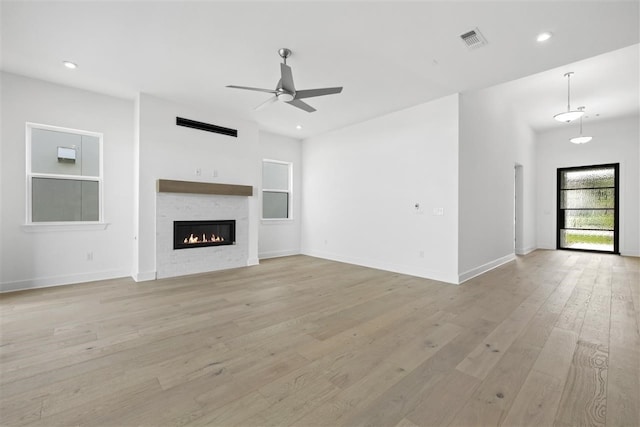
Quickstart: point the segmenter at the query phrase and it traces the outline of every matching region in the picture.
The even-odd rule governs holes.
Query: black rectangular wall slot
[[[237,137],[238,131],[235,129],[227,128],[207,123],[201,122],[196,121],[180,117],[176,117],[176,125],[181,126],[197,129],[205,131],[212,132],[234,137]]]

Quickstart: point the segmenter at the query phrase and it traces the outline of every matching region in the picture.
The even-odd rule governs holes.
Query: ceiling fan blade
[[[232,85],[228,85],[225,87],[231,88],[247,90],[276,94],[278,92],[277,91],[270,89],[256,88],[252,87],[238,86]]]
[[[330,88],[313,89],[305,90],[301,90],[296,92],[295,99],[300,99],[320,96],[341,93],[343,87],[334,87]]]
[[[287,103],[310,113],[316,111],[316,109],[314,108],[302,101],[297,99],[288,102]]]
[[[257,111],[261,110],[265,108],[269,105],[277,101],[277,96],[273,96],[268,99],[267,100],[256,107],[255,106],[254,110]]]
[[[280,87],[289,92],[295,92],[295,88],[291,68],[287,65],[281,62],[281,79],[279,83]]]

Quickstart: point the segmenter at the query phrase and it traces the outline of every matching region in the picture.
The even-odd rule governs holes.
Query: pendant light
[[[578,137],[574,137],[570,139],[570,143],[571,142],[575,144],[583,144],[588,142],[592,140],[592,136],[583,136],[582,133],[582,124],[583,118],[581,115],[580,120],[580,134]],[[584,111],[585,107],[579,107],[578,110],[583,113],[584,113]]]
[[[568,98],[567,111],[562,113],[556,114],[554,117],[557,121],[569,123],[570,122],[581,117],[585,112],[578,110],[571,110],[570,103],[570,78],[573,72],[569,72],[563,75],[567,77],[568,85]]]

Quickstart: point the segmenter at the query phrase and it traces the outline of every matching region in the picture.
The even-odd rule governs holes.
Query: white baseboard
[[[247,266],[250,266],[259,265],[259,258],[251,258],[247,260]]]
[[[531,252],[538,249],[543,250],[559,250],[554,246],[539,246],[534,248],[526,249],[524,253],[519,252],[517,249],[516,254],[519,255],[526,255]],[[626,250],[620,249],[620,256],[640,257],[640,251],[636,250]]]
[[[552,250],[556,250],[556,243],[555,241],[550,243],[551,242],[542,243],[538,242],[537,245],[537,249]]]
[[[507,255],[489,262],[482,265],[469,270],[459,275],[458,283],[460,284],[472,278],[498,267],[511,261],[515,260],[515,254],[509,254]]]
[[[120,278],[125,277],[130,277],[130,272],[126,271],[113,270],[113,271],[94,272],[69,275],[29,279],[17,281],[0,283],[0,293],[11,292],[23,290],[43,288],[87,282]]]
[[[265,259],[282,257],[289,256],[299,255],[301,253],[300,250],[283,250],[281,251],[275,251],[260,253],[259,255],[259,259]]]
[[[132,275],[133,279],[137,282],[149,281],[156,280],[156,272],[154,271],[151,271],[147,272],[141,272],[135,273]]]
[[[640,251],[631,251],[623,250],[625,251],[621,251],[621,255],[624,256],[636,257],[640,257]]]
[[[317,251],[303,251],[302,254],[319,258],[350,264],[403,274],[409,275],[451,284],[456,284],[457,277],[438,271],[432,270],[418,266],[406,265],[384,262],[356,257],[345,256]]]
[[[516,248],[515,252],[517,256],[518,255],[526,255],[536,250],[538,248],[531,246],[533,247],[521,248]]]

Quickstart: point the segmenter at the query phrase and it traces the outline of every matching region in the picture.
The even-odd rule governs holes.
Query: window
[[[27,166],[27,223],[94,223],[103,221],[102,192],[102,134],[31,123],[27,123],[26,130]]]
[[[263,160],[262,191],[262,218],[267,220],[274,219],[291,219],[292,215],[291,208],[292,176],[292,164],[286,162],[271,160]]]
[[[618,253],[618,235],[619,225],[618,216],[619,196],[618,185],[619,165],[615,164],[558,169],[558,204],[557,249],[566,249]]]

